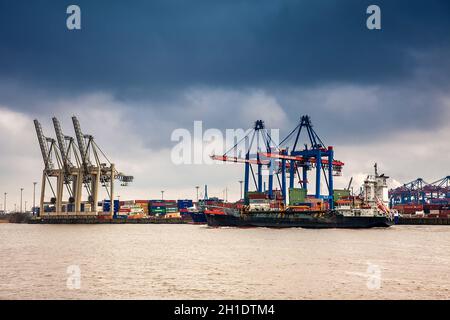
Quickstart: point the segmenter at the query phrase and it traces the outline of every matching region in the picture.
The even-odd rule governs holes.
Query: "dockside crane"
[[[239,163],[244,163],[244,198],[245,200],[250,189],[250,177],[253,182],[256,191],[261,192],[266,191],[264,188],[263,176],[267,176],[268,184],[268,194],[269,198],[273,197],[274,176],[276,176],[280,189],[285,190],[285,178],[279,178],[276,166],[278,163],[272,159],[264,157],[263,154],[271,153],[275,148],[278,152],[278,147],[274,141],[262,120],[257,120],[252,129],[247,130],[243,138],[238,141],[234,146],[222,155],[212,155],[211,158],[215,160]],[[242,158],[236,154],[238,149],[245,151],[245,158]],[[281,170],[281,174],[285,174],[285,170]],[[280,161],[285,165],[285,160]],[[256,165],[256,175],[254,167]]]
[[[435,198],[442,198],[442,197],[450,200],[450,176],[445,177],[430,184],[435,187],[434,194],[431,195],[432,197],[435,196]]]
[[[133,181],[133,177],[118,171],[95,142],[93,136],[83,134],[78,120],[74,115],[72,118],[76,137],[76,141],[72,137],[64,135],[57,117],[52,118],[56,136],[56,140],[44,136],[42,128],[38,120],[34,120],[37,135],[44,162],[44,166],[42,182],[40,207],[42,212],[47,204],[51,204],[55,206],[54,211],[57,213],[64,213],[62,209],[63,205],[67,203],[75,205],[73,211],[77,213],[91,211],[96,212],[98,200],[98,192],[101,186],[105,187],[111,202],[111,213],[114,214],[114,181],[119,180],[123,186]],[[52,192],[53,196],[50,202],[45,202],[47,182]],[[82,191],[84,185],[88,193],[88,201],[82,201]],[[57,177],[57,182],[56,193],[51,182],[50,177]],[[68,200],[64,200],[63,193],[64,185],[68,192],[69,196]],[[87,210],[82,208],[82,204],[90,203],[90,209]]]
[[[289,174],[289,189],[294,188],[296,176],[298,181],[307,193],[308,187],[308,171],[315,169],[316,173],[316,178],[315,197],[328,200],[331,209],[334,205],[333,193],[333,176],[341,176],[344,163],[334,159],[334,151],[332,146],[326,147],[324,143],[313,129],[309,116],[302,116],[299,123],[287,136],[282,142],[278,145],[273,141],[264,125],[264,122],[260,120],[256,121],[255,126],[245,136],[240,142],[222,156],[213,155],[211,159],[240,163],[244,163],[245,167],[244,186],[244,198],[249,191],[249,177],[251,172],[256,189],[261,192],[263,191],[262,170],[264,166],[269,170],[268,179],[268,192],[269,198],[273,198],[273,178],[276,176],[281,192],[283,200],[286,205],[287,191],[287,171]],[[250,148],[257,134],[260,134],[264,143],[264,151],[259,146],[256,154],[251,155],[247,150],[245,158],[229,155],[230,151],[234,150],[243,140],[248,141],[250,138]],[[297,150],[302,132],[306,132],[308,138],[303,150]],[[321,195],[321,184],[322,174],[327,185],[328,191],[328,195]],[[258,166],[257,179],[256,179],[252,165]],[[295,137],[293,144],[288,143]],[[299,169],[303,169],[300,177]]]
[[[114,164],[110,162],[104,153],[97,144],[92,135],[83,134],[80,124],[76,116],[72,116],[72,120],[77,140],[79,150],[81,157],[82,167],[84,175],[84,184],[88,194],[88,201],[92,207],[96,207],[98,200],[98,193],[101,186],[105,188],[109,198],[111,199],[111,203],[113,203],[114,193],[114,180],[120,181],[122,186],[124,186],[133,181],[133,177],[117,171]],[[113,205],[111,205],[112,209],[113,211]]]
[[[46,204],[53,204],[59,203],[58,197],[53,186],[51,178],[56,178],[57,182],[57,186],[62,185],[64,178],[64,173],[62,169],[62,162],[56,146],[56,140],[45,136],[41,125],[38,120],[34,120],[35,128],[44,164],[44,168],[42,176],[41,193],[40,202],[40,206],[41,212]],[[48,184],[53,196],[49,202],[45,203],[46,188]]]
[[[58,185],[58,193],[57,198],[56,211],[59,212],[62,210],[62,204],[65,202],[74,205],[74,212],[81,212],[81,200],[83,177],[83,173],[80,167],[81,164],[77,150],[75,148],[75,143],[73,137],[64,135],[59,121],[55,116],[52,120],[63,165],[62,167],[64,175],[64,185]],[[64,196],[63,187],[65,186],[69,195],[67,201],[64,200]]]
[[[405,184],[397,188],[389,191],[390,202],[391,206],[399,204],[415,203],[416,204],[423,204],[427,202],[427,193],[431,194],[435,191],[435,187],[421,178],[418,178]]]
[[[334,159],[334,151],[332,146],[326,146],[313,128],[310,118],[307,114],[301,117],[299,124],[280,142],[280,150],[287,150],[288,155],[284,154],[265,154],[271,158],[278,158],[289,162],[289,189],[295,188],[295,181],[296,175],[303,189],[308,190],[308,171],[315,169],[315,178],[316,182],[315,189],[315,197],[320,198],[327,199],[331,209],[335,206],[333,198],[334,192],[334,187],[333,176],[341,176],[344,163]],[[327,196],[321,195],[321,185],[322,173],[327,186],[328,192]],[[302,132],[306,133],[307,139],[302,150],[298,149]],[[299,168],[302,168],[302,175],[300,176]],[[288,143],[295,137],[293,144]]]
[[[420,178],[404,184],[402,186],[389,190],[390,205],[393,206],[407,204],[426,204],[431,203],[434,201],[450,204],[450,175],[445,177],[431,183],[426,182],[424,179]]]
[[[93,166],[90,160],[89,153],[90,149],[89,147],[93,138],[91,135],[83,135],[80,124],[76,116],[72,116],[72,121],[74,128],[76,138],[81,160],[83,176],[83,183],[88,195],[87,203],[90,203],[91,208],[95,209],[97,207],[98,199],[98,195],[100,183],[100,164]],[[87,145],[85,139],[89,141]]]

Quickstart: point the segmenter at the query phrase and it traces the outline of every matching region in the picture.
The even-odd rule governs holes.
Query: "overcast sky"
[[[171,133],[178,128],[193,129],[194,120],[202,120],[204,129],[249,128],[255,119],[263,119],[268,127],[280,129],[280,136],[285,135],[295,126],[301,115],[309,114],[324,143],[335,146],[336,158],[345,162],[344,176],[336,181],[338,187],[345,186],[352,175],[359,184],[375,163],[392,178],[392,186],[421,177],[430,182],[450,174],[450,82],[450,2],[446,0],[413,1],[409,0],[385,1],[346,0],[252,1],[44,1],[0,0],[0,192],[8,192],[8,208],[19,202],[20,187],[24,187],[25,199],[31,204],[33,181],[40,181],[43,164],[32,121],[36,117],[42,122],[46,136],[54,136],[50,117],[59,116],[65,134],[73,135],[70,117],[74,114],[78,116],[84,131],[94,135],[98,144],[121,171],[135,176],[134,185],[117,190],[122,198],[158,198],[163,188],[166,198],[195,198],[195,185],[209,184],[210,195],[222,196],[224,188],[228,187],[230,200],[238,197],[243,168],[239,165],[174,165],[171,161]],[[69,31],[66,27],[66,7],[77,3],[81,9],[81,30]],[[368,30],[366,9],[372,3],[381,7],[382,30]]]

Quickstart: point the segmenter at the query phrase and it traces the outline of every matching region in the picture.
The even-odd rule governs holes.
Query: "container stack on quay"
[[[103,200],[103,202],[99,204],[102,208],[103,212],[110,212],[111,210],[111,201],[109,200]],[[114,200],[114,212],[116,215],[119,211],[120,205],[119,200]]]
[[[165,200],[149,200],[148,207],[149,205],[149,214],[152,216],[165,216],[166,212],[166,205],[164,201]]]
[[[179,212],[177,200],[165,200],[166,213],[165,217],[168,218],[179,218],[181,217]]]
[[[146,216],[150,215],[149,214],[149,200],[135,200],[135,206],[138,208],[142,209],[142,213]]]
[[[405,217],[415,217],[420,218],[424,217],[433,218],[448,218],[450,215],[450,205],[446,202],[442,204],[431,203],[429,204],[400,204],[393,207],[397,210],[401,215]]]

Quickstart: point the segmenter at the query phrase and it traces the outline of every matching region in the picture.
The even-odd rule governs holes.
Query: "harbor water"
[[[350,230],[265,229],[210,228],[202,225],[33,225],[0,223],[0,299],[423,299],[450,299],[450,226],[396,226],[386,229]]]

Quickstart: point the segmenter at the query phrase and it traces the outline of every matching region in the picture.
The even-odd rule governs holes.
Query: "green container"
[[[335,189],[334,192],[334,201],[335,201],[339,200],[345,197],[349,197],[350,195],[350,190],[342,189]]]
[[[153,209],[152,208],[151,213],[164,213],[167,211],[164,209]]]
[[[292,205],[295,203],[300,203],[305,202],[306,196],[306,189],[300,188],[293,188],[289,189],[289,204]]]

